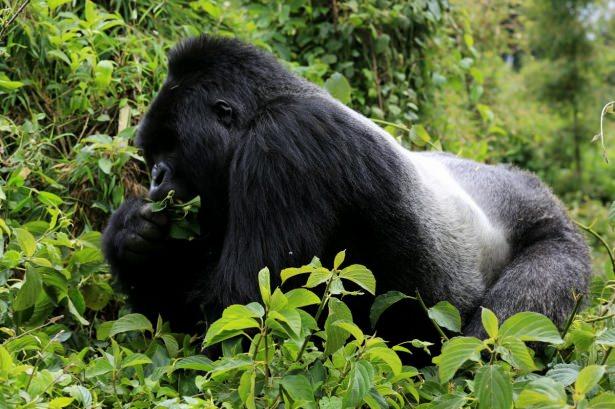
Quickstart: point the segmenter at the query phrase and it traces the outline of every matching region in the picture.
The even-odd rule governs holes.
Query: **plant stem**
[[[443,339],[444,338],[448,342],[449,338],[444,332],[438,324],[434,320],[430,318],[430,320],[433,324],[436,329]],[[429,312],[427,307],[421,297],[417,289],[416,293],[416,297],[420,304],[423,309],[428,316]]]
[[[601,363],[601,365],[605,365],[613,348],[611,345],[607,350],[603,359]]]
[[[569,317],[563,331],[561,336],[562,338],[563,339],[567,333],[580,307],[581,303],[583,299],[583,295],[582,294],[578,296],[578,297],[572,312]]]
[[[327,282],[323,296],[323,297],[314,318],[317,324],[318,322],[326,304],[327,304],[329,297],[329,289],[335,275],[332,275]],[[310,339],[312,334],[310,332],[306,337],[302,345],[295,362],[299,362],[305,350]]]
[[[612,268],[613,273],[615,273],[615,256],[612,249],[603,237],[592,229],[590,226],[587,226],[575,220],[573,220],[575,224],[584,230],[591,234],[598,239],[606,250],[611,262]]]

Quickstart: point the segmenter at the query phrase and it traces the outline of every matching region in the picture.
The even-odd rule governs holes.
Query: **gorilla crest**
[[[417,290],[429,305],[446,299],[460,309],[466,334],[481,335],[480,306],[490,308],[502,319],[522,310],[540,311],[561,325],[574,307],[573,294],[587,291],[590,270],[587,246],[567,216],[563,206],[535,176],[509,166],[489,166],[443,153],[409,152],[373,122],[332,98],[327,92],[289,72],[269,54],[236,40],[203,36],[182,42],[170,52],[168,77],[140,125],[137,140],[152,174],[150,199],[162,199],[172,188],[181,199],[200,195],[203,205],[199,214],[202,236],[190,242],[168,238],[169,218],[163,213],[152,213],[151,206],[141,198],[128,199],[113,215],[104,234],[104,250],[113,272],[125,286],[135,310],[154,316],[161,314],[177,329],[190,330],[206,317],[213,320],[230,303],[244,303],[258,298],[257,271],[266,265],[276,274],[283,267],[307,264],[315,254],[329,262],[338,250],[346,248],[350,262],[366,264],[376,275],[379,293],[396,290],[413,295]],[[379,335],[394,341],[430,336],[432,329],[422,311],[411,301],[399,303],[384,314],[378,328]],[[368,300],[362,298],[350,306],[358,322],[366,327]]]

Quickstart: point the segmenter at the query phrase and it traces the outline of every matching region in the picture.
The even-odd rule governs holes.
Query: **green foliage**
[[[155,323],[125,307],[123,295],[115,290],[100,250],[100,232],[104,222],[128,194],[143,195],[146,173],[142,158],[132,143],[137,123],[166,76],[166,52],[177,39],[202,32],[240,37],[276,54],[295,72],[325,87],[335,98],[375,120],[401,142],[416,149],[444,149],[483,161],[509,161],[540,172],[566,198],[581,199],[580,184],[565,161],[554,167],[552,156],[565,158],[570,146],[558,134],[568,121],[565,110],[543,106],[535,94],[536,67],[555,74],[545,79],[559,80],[567,71],[549,63],[556,55],[542,54],[543,62],[529,61],[516,73],[500,59],[515,47],[539,50],[537,42],[524,43],[525,29],[513,19],[502,29],[519,3],[514,0],[484,2],[432,0],[395,1],[383,0],[339,1],[185,0],[170,2],[114,0],[105,2],[53,0],[0,1],[0,407],[162,407],[185,408],[241,407],[294,407],[327,408],[368,407],[473,408],[545,407],[610,408],[614,406],[615,330],[614,321],[613,216],[615,177],[586,147],[582,191],[594,200],[572,209],[593,241],[596,271],[583,313],[571,317],[562,333],[544,316],[523,312],[501,322],[489,309],[481,310],[487,340],[458,336],[464,322],[455,307],[445,301],[426,307],[419,295],[388,292],[374,298],[369,318],[373,326],[394,302],[419,302],[442,336],[442,349],[431,366],[416,369],[405,363],[415,349],[426,350],[431,343],[415,339],[394,346],[356,324],[346,302],[349,297],[377,294],[377,283],[367,266],[344,265],[345,253],[341,251],[328,269],[315,258],[309,265],[282,270],[282,288],[271,288],[271,273],[265,269],[257,276],[262,301],[228,307],[203,335],[173,334],[161,318]],[[602,33],[610,22],[595,21],[593,62],[576,66],[600,94],[600,104],[584,102],[579,129],[590,128],[591,119],[612,96],[612,45]],[[172,215],[174,236],[188,239],[198,235],[199,198],[179,204],[170,197],[152,206]],[[607,109],[600,129],[606,154],[613,121]],[[205,353],[209,347],[223,351],[214,362]],[[555,40],[568,41],[565,28],[556,33]],[[560,47],[545,37],[543,45]],[[304,286],[289,288],[289,279]],[[537,27],[553,32],[556,26]],[[504,38],[512,29],[515,38]]]

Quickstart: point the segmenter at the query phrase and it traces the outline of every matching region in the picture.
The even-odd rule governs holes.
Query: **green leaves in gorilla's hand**
[[[157,212],[166,211],[171,219],[170,237],[174,239],[187,240],[191,240],[200,235],[200,225],[198,219],[198,215],[201,205],[201,198],[197,196],[186,202],[181,202],[174,199],[175,191],[171,190],[164,199],[152,203],[152,211]]]

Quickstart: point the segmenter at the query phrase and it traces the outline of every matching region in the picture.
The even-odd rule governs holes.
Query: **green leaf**
[[[412,299],[413,297],[408,296],[398,291],[390,291],[380,295],[378,295],[375,299],[371,307],[369,316],[372,328],[375,328],[377,322],[381,315],[391,306],[401,300],[406,299]]]
[[[10,92],[15,90],[24,86],[24,83],[19,81],[14,81],[10,80],[7,76],[1,73],[0,74],[0,91]]]
[[[24,253],[28,257],[32,257],[36,249],[36,241],[33,235],[28,231],[22,228],[14,228],[13,232],[17,240],[18,244],[20,248]]]
[[[106,374],[110,372],[114,369],[112,364],[110,363],[108,359],[104,358],[97,358],[89,363],[85,371],[85,377],[89,379]]]
[[[232,304],[223,310],[222,317],[227,318],[230,320],[234,319],[255,318],[259,318],[263,315],[256,309],[249,305]]]
[[[302,288],[298,288],[292,290],[285,294],[287,301],[287,308],[297,308],[306,306],[311,305],[319,304],[321,300],[315,293],[306,289]]]
[[[325,334],[326,338],[325,355],[329,355],[336,351],[343,346],[349,335],[347,331],[332,324],[339,320],[352,322],[352,315],[345,303],[335,298],[331,298],[328,304],[329,314],[325,322]]]
[[[498,365],[487,365],[478,370],[475,377],[475,391],[479,404],[479,409],[508,409],[512,407],[513,393],[510,376]]]
[[[611,392],[606,392],[597,396],[590,401],[589,408],[592,409],[611,409],[615,407],[615,393]]]
[[[152,363],[151,359],[147,356],[141,353],[133,353],[124,358],[122,362],[122,368],[126,368],[128,367],[144,365]]]
[[[286,282],[286,280],[290,279],[290,278],[298,275],[311,273],[314,269],[314,267],[310,265],[306,265],[299,268],[287,268],[282,270],[281,273],[281,279],[282,283]]]
[[[317,286],[325,282],[330,279],[334,274],[328,270],[324,268],[318,268],[310,273],[305,287],[312,288]]]
[[[439,376],[442,383],[448,382],[454,375],[457,370],[468,360],[480,362],[480,352],[485,348],[482,342],[476,338],[470,337],[455,337],[445,343],[439,356],[433,358],[433,362],[438,365]]]
[[[546,373],[546,376],[565,386],[572,385],[576,380],[578,376],[580,369],[579,365],[574,364],[570,364],[562,363],[556,365]]]
[[[387,347],[376,347],[370,349],[366,351],[366,355],[372,359],[376,358],[381,360],[387,364],[391,369],[393,375],[399,375],[402,370],[402,363],[399,357],[395,351]]]
[[[591,389],[597,385],[605,373],[606,367],[602,365],[589,365],[580,371],[575,384],[575,395],[584,395],[588,393]]]
[[[42,290],[42,282],[40,274],[34,268],[29,268],[26,272],[24,281],[21,287],[18,291],[12,306],[14,311],[22,311],[33,306]]]
[[[270,279],[270,274],[269,269],[265,267],[259,271],[258,275],[258,279],[259,287],[262,299],[265,304],[268,304],[271,296]]]
[[[300,335],[301,331],[301,317],[297,309],[286,309],[278,311],[271,311],[269,315],[270,319],[276,319],[285,328],[285,332],[291,337]]]
[[[239,386],[237,390],[241,400],[248,409],[256,409],[255,398],[255,373],[253,369],[248,369],[241,375]]]
[[[100,158],[98,161],[98,165],[101,170],[106,174],[109,175],[111,174],[111,170],[113,163],[107,158]]]
[[[599,335],[596,339],[596,344],[605,346],[610,347],[615,347],[615,328],[609,328],[611,329],[607,329]]]
[[[333,97],[337,99],[344,104],[348,104],[351,100],[351,94],[352,90],[350,85],[348,81],[341,73],[336,72],[325,82],[324,87]]]
[[[204,342],[208,346],[209,346],[240,334],[243,330],[251,328],[259,328],[259,323],[252,318],[247,317],[243,318],[232,318],[224,317],[211,324],[207,331]]]
[[[109,332],[109,337],[112,337],[118,334],[127,332],[132,331],[147,331],[151,333],[153,332],[153,328],[151,322],[144,316],[142,314],[132,313],[133,314],[128,314],[121,317],[118,320],[114,321]]]
[[[48,405],[49,409],[60,409],[69,406],[74,400],[74,398],[70,397],[57,397],[49,401]]]
[[[102,90],[108,87],[112,80],[113,66],[113,62],[109,60],[100,60],[95,69],[94,77],[97,88]]]
[[[483,326],[489,337],[494,338],[498,337],[498,325],[499,325],[497,316],[490,310],[486,308],[482,307],[481,318]]]
[[[433,319],[439,326],[446,328],[454,332],[461,332],[461,319],[459,311],[453,305],[446,301],[441,301],[434,306],[428,309],[428,314],[429,318]]]
[[[6,371],[10,370],[13,366],[13,361],[11,356],[5,348],[1,345],[0,346],[0,372],[2,371]]]
[[[211,376],[216,377],[231,371],[237,370],[244,369],[253,365],[253,361],[249,357],[243,356],[239,356],[232,358],[225,358],[221,360],[214,363],[214,367],[211,371]]]
[[[164,343],[168,353],[169,357],[174,358],[177,354],[179,350],[179,346],[177,341],[176,340],[172,335],[168,334],[162,334],[161,337]]]
[[[503,360],[509,363],[514,367],[521,370],[529,372],[537,369],[528,347],[520,339],[511,337],[504,337],[502,341],[501,349],[496,349],[501,355]]]
[[[288,396],[292,401],[291,408],[303,408],[316,409],[317,405],[315,399],[315,393],[309,380],[305,375],[299,374],[295,375],[285,375],[279,383],[286,393],[285,399]]]
[[[517,408],[533,408],[556,409],[565,409],[570,407],[567,404],[567,397],[563,386],[552,379],[544,377],[530,382],[519,395],[515,403]]]
[[[431,141],[431,137],[423,125],[419,124],[415,124],[410,130],[410,138],[412,142],[419,146],[423,146]]]
[[[337,396],[330,396],[332,397],[323,396],[323,397],[319,399],[319,408],[322,409],[343,409],[343,399]]]
[[[63,199],[58,196],[50,192],[43,191],[39,191],[37,196],[40,202],[45,205],[48,206],[53,207],[57,207],[61,204],[63,203]]]
[[[374,277],[371,271],[362,265],[355,264],[347,267],[342,270],[339,275],[340,278],[353,282],[361,287],[370,293],[374,295],[376,290],[376,282]]]
[[[205,356],[201,355],[197,355],[195,356],[191,356],[179,359],[174,366],[177,369],[185,369],[190,370],[203,371],[207,372],[213,370],[213,364],[211,360]]]
[[[363,343],[364,339],[364,335],[360,328],[354,323],[349,321],[340,320],[333,323],[333,325],[339,328],[343,329],[353,336],[359,343],[359,344]]]
[[[347,251],[343,250],[336,255],[334,261],[333,269],[336,270],[339,268],[344,261],[345,260],[346,252]]]
[[[364,360],[359,360],[354,362],[348,376],[349,381],[347,389],[343,397],[343,407],[347,408],[349,407],[353,408],[360,407],[364,398],[373,385],[374,370],[371,364]]]
[[[499,332],[501,337],[516,337],[524,341],[533,341],[544,342],[554,344],[559,344],[563,342],[555,325],[544,315],[534,312],[527,311],[516,314],[506,320],[502,325]]]

